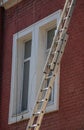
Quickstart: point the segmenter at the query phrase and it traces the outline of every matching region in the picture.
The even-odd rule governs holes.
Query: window
[[[43,75],[42,71],[49,51],[58,22],[60,17],[61,11],[59,10],[47,17],[30,26],[19,32],[13,35],[13,46],[12,65],[11,86],[10,100],[9,117],[9,124],[14,123],[17,121],[19,121],[27,119],[29,117],[30,117],[37,95]],[[54,85],[54,87],[51,94],[48,105],[47,104],[46,112],[50,112],[53,111],[58,110],[59,106],[59,72],[58,72]],[[48,84],[48,83],[49,82],[45,83]]]

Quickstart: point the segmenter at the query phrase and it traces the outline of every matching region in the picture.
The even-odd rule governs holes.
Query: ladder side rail
[[[53,86],[56,76],[57,73],[56,73],[59,67],[56,63],[56,65],[53,73],[56,75],[54,76],[53,76],[50,80],[48,87],[49,87],[48,91],[47,91],[45,96],[45,100],[42,105],[41,113],[38,118],[37,123],[37,128],[36,126],[35,130],[38,130],[41,124],[43,116],[45,113],[46,108],[48,101],[50,95],[52,90]],[[60,50],[59,56],[58,57],[57,62],[60,62],[62,57],[63,53],[61,53],[61,51],[64,52],[65,47],[68,39],[68,35],[66,34],[61,47]]]

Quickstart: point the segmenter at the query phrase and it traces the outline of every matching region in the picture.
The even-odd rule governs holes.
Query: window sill
[[[13,116],[9,118],[8,124],[13,124],[21,121],[26,120],[30,118],[31,113],[27,111],[25,111],[19,114],[15,115],[13,115]],[[56,106],[60,106],[55,104],[57,103],[53,102],[51,103],[49,103],[46,109],[46,110],[45,114],[56,111],[58,111],[60,109]]]
[[[20,116],[28,113],[28,111],[23,111],[25,112],[22,112],[16,115],[15,113],[12,117]]]
[[[22,112],[16,115],[12,115],[9,119],[8,124],[13,124],[27,119],[30,117],[30,113],[27,111],[23,112]]]

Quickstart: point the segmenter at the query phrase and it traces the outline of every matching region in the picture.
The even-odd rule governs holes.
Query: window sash
[[[29,75],[30,65],[30,61],[28,61],[24,63],[24,70],[23,79],[23,83],[22,96],[21,109],[21,111],[27,110],[28,100],[28,96],[29,82]]]
[[[30,72],[29,74],[30,70],[30,66],[31,54],[31,41],[33,40],[30,40],[24,43],[24,61],[23,65],[24,63],[23,76],[23,80],[22,93],[21,107],[21,112],[24,111],[28,110],[28,102],[29,88],[29,78]]]
[[[53,39],[55,32],[56,28],[55,27],[47,31],[47,39],[46,52],[46,59],[49,53],[50,49]],[[54,87],[53,87],[49,100],[48,104],[52,103],[54,100]],[[48,83],[48,82],[47,80],[46,87]],[[55,85],[55,84],[54,83],[54,85]]]

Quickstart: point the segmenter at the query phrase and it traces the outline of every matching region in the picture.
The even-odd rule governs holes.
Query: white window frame
[[[21,31],[13,35],[13,41],[12,58],[12,66],[11,83],[10,101],[9,112],[9,116],[8,123],[10,124],[24,120],[29,118],[30,117],[33,110],[34,103],[37,97],[36,96],[39,88],[35,87],[38,86],[40,86],[40,84],[43,74],[42,76],[43,67],[45,63],[44,63],[45,61],[46,44],[42,44],[45,43],[46,43],[46,30],[50,28],[54,27],[58,25],[61,13],[61,10],[59,10],[41,20],[28,27]],[[13,104],[14,98],[14,93],[16,78],[15,80],[17,69],[16,71],[17,57],[17,49],[18,43],[22,43],[26,41],[27,41],[31,34],[32,38],[32,44],[31,59],[30,63],[31,65],[30,69],[29,88],[29,111],[26,111],[16,115],[13,115],[13,111],[14,103]],[[59,87],[60,71],[58,71],[57,77],[55,81],[54,99],[54,102],[53,102],[47,105],[46,112],[50,112],[55,111],[59,109]],[[42,59],[41,59],[41,57],[45,57]],[[44,61],[42,64],[42,60],[43,60]]]

